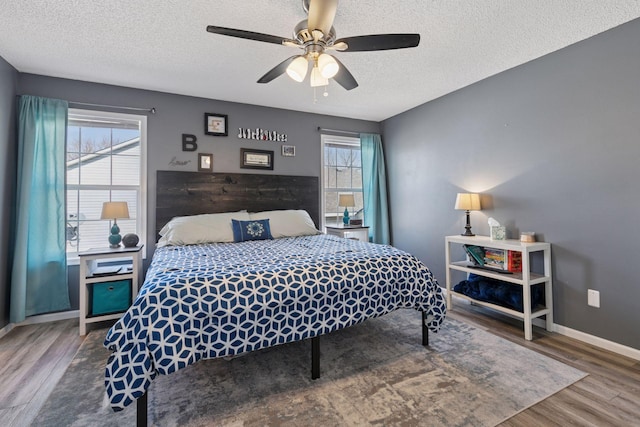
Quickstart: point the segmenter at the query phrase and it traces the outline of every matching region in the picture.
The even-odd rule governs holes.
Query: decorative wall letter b
[[[197,137],[195,135],[189,134],[182,134],[182,151],[196,151],[198,147],[196,141],[197,141]]]

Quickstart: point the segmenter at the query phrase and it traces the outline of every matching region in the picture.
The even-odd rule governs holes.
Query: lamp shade
[[[293,61],[288,66],[286,71],[289,76],[294,80],[298,82],[302,82],[306,75],[308,68],[308,60],[303,56],[299,56]]]
[[[323,77],[327,79],[335,76],[339,70],[339,66],[335,59],[330,55],[323,53],[318,58],[318,67]]]
[[[458,193],[456,198],[455,207],[456,210],[481,210],[480,195],[473,193]]]
[[[352,194],[340,194],[339,196],[339,200],[338,204],[339,206],[348,207],[353,207],[355,206],[355,202],[354,195]]]
[[[127,202],[104,202],[103,205],[101,215],[101,220],[110,219],[129,219],[129,214]]]

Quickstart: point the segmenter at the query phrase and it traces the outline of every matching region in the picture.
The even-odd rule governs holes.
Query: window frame
[[[75,116],[85,116],[89,119],[103,120],[106,119],[117,120],[138,121],[140,124],[140,148],[139,183],[137,192],[136,233],[140,237],[139,244],[145,244],[147,233],[147,116],[134,114],[74,108],[69,108],[68,113],[68,117]],[[121,185],[71,184],[67,184],[66,176],[67,170],[67,160],[66,158],[67,148],[65,144],[65,222],[68,218],[67,205],[67,192],[69,189],[74,190],[101,190],[116,191],[120,190],[131,191],[133,186]],[[67,265],[79,265],[80,260],[76,252],[74,253],[67,252]],[[142,257],[146,260],[146,244],[142,250]],[[105,249],[108,244],[107,239],[109,234],[105,233]]]
[[[325,231],[326,223],[325,224],[326,214],[325,209],[326,205],[325,172],[325,149],[327,144],[337,144],[361,148],[360,137],[354,137],[340,136],[328,134],[321,134],[321,172],[320,176],[321,198],[321,211],[319,217],[320,222],[319,226],[321,230]],[[357,190],[353,190],[353,186],[349,188],[337,188],[336,191],[338,194],[342,192],[359,192],[363,193],[363,189]],[[364,205],[364,196],[363,198],[363,207]]]

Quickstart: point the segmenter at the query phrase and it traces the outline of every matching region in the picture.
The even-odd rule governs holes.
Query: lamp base
[[[468,210],[466,210],[466,219],[465,232],[460,234],[463,236],[475,236],[475,234],[471,232],[470,217],[470,211]]]
[[[350,217],[349,213],[348,208],[345,208],[345,210],[343,214],[343,223],[346,227],[347,226],[349,225]]]
[[[110,244],[109,248],[118,248],[121,246],[120,243],[122,239],[121,235],[119,234],[120,232],[119,226],[117,224],[114,219],[114,223],[111,229],[111,233],[109,236],[108,240]]]

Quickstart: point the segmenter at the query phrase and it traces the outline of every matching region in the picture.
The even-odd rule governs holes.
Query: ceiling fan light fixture
[[[355,52],[382,51],[418,47],[420,40],[420,34],[374,34],[337,39],[334,23],[339,0],[301,0],[307,17],[299,22],[294,28],[292,38],[288,38],[244,30],[210,25],[206,27],[207,32],[220,35],[297,48],[305,53],[291,56],[277,65],[260,78],[257,83],[268,83],[286,72],[294,81],[303,82],[309,69],[309,62],[313,61],[312,68],[317,68],[312,74],[312,85],[326,85],[326,81],[331,79],[348,91],[358,87],[358,83],[348,69],[336,57],[323,53],[332,51]]]
[[[308,63],[307,59],[303,56],[299,56],[293,61],[289,65],[286,70],[287,74],[294,80],[298,82],[302,82],[306,75],[308,68]]]
[[[323,77],[327,79],[332,78],[337,74],[339,70],[339,66],[336,61],[331,55],[323,53],[319,56],[317,61],[320,72]]]
[[[321,72],[317,66],[313,66],[310,77],[310,86],[313,87],[324,86],[328,85],[328,79],[322,76]]]

